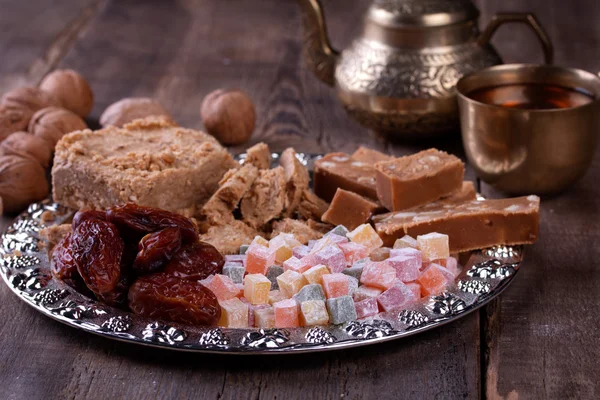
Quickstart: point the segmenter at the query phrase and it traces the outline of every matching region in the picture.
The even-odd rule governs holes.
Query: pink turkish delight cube
[[[225,262],[243,263],[246,257],[246,255],[236,254],[232,255],[226,255],[224,256]]]
[[[379,288],[370,287],[365,285],[362,285],[357,288],[352,295],[355,302],[359,302],[371,298],[375,298],[384,291]]]
[[[396,278],[404,282],[414,281],[420,274],[420,270],[422,266],[422,262],[421,253],[418,251],[412,252],[408,251],[395,255],[386,260],[396,271]],[[409,248],[402,249],[403,250],[414,250]]]
[[[322,276],[323,285],[327,298],[334,298],[348,295],[349,291],[349,285],[348,276],[344,274],[340,273],[334,273],[328,274]]]
[[[396,281],[394,285],[390,288],[385,291],[376,298],[381,308],[385,311],[389,311],[403,307],[417,300],[417,298],[411,289],[401,282]]]
[[[404,284],[413,292],[413,293],[417,299],[421,298],[421,287],[418,283],[414,282],[408,282]]]
[[[243,284],[242,287],[242,291],[228,276],[217,274],[207,283],[204,283],[206,287],[214,293],[218,300],[228,300],[239,296],[241,290],[243,293]]]
[[[266,275],[267,270],[269,266],[275,264],[276,252],[269,248],[261,245],[253,244],[248,248],[244,261],[244,265],[248,274],[261,274]]]
[[[363,269],[360,280],[361,284],[379,288],[384,290],[388,289],[393,285],[396,278],[396,270],[385,261],[377,262],[367,261]]]
[[[355,262],[361,259],[368,257],[369,253],[367,248],[361,244],[352,242],[342,243],[338,245],[343,252],[348,264],[352,265]]]
[[[373,316],[379,313],[379,309],[378,302],[376,298],[368,298],[361,301],[355,303],[356,312],[359,319],[368,317]]]
[[[302,258],[307,256],[310,252],[310,248],[307,246],[303,245],[301,246],[297,246],[292,249],[292,252],[293,256],[299,259],[303,259]]]
[[[422,294],[426,296],[440,293],[452,282],[454,281],[454,276],[447,269],[437,264],[433,263],[418,277],[417,282],[422,286]]]
[[[461,270],[461,268],[459,267],[457,259],[453,257],[449,257],[444,260],[439,260],[440,265],[444,266],[445,268],[453,274],[455,278],[460,274]]]
[[[312,260],[314,258],[314,262],[307,261],[310,267],[315,265],[322,264],[326,265],[332,273],[341,272],[347,267],[347,262],[343,252],[337,245],[329,245],[324,248],[316,253],[306,257]]]
[[[304,261],[294,256],[292,256],[292,257],[283,262],[283,266],[284,270],[292,270],[299,273],[302,273],[308,270],[311,266],[309,265]]]
[[[298,303],[293,299],[288,299],[277,302],[273,305],[275,316],[275,326],[278,328],[288,328],[299,327]]]

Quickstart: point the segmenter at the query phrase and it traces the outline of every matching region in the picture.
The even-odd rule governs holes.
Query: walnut
[[[76,114],[66,109],[55,107],[50,107],[41,110],[34,114],[29,124],[28,131],[38,137],[45,140],[53,149],[59,140],[66,134],[75,131],[86,129],[87,126],[84,120]]]
[[[118,127],[121,127],[127,123],[137,119],[141,119],[150,116],[163,116],[170,119],[172,118],[169,112],[157,101],[153,99],[140,97],[141,98],[125,98],[114,103],[107,107],[100,118],[100,124],[104,127],[111,125]]]
[[[220,89],[212,92],[205,97],[201,106],[200,113],[205,127],[208,133],[212,135],[224,145],[238,145],[247,141],[251,136],[255,126],[255,110],[254,105],[249,97],[243,92],[236,90],[228,90]]]
[[[46,168],[50,165],[53,149],[46,141],[27,132],[15,132],[6,138],[0,145],[0,155],[16,155],[36,161]]]
[[[12,155],[5,155],[0,157],[0,196],[3,201],[4,211],[9,212],[19,212],[33,202],[39,201],[45,198],[49,192],[49,186],[44,168],[38,163],[30,159]]]
[[[26,130],[33,113],[27,109],[16,110],[0,104],[0,142],[14,132],[19,131]]]
[[[94,100],[92,91],[87,81],[78,73],[72,70],[56,70],[46,76],[40,84],[40,89],[51,94],[60,101],[60,104],[65,108],[84,118],[88,116],[92,109]]]

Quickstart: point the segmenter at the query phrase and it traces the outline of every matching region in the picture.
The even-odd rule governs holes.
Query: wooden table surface
[[[502,297],[481,311],[454,323],[411,338],[354,350],[283,357],[243,357],[182,354],[120,343],[85,334],[44,317],[16,298],[4,284],[0,284],[0,399],[109,398],[289,399],[510,398],[536,399],[599,398],[600,244],[600,159],[598,151],[588,174],[578,183],[562,195],[542,199],[539,241],[528,250],[522,271]],[[167,106],[183,126],[202,128],[198,110],[203,96],[217,87],[238,87],[248,92],[257,104],[258,122],[252,142],[265,141],[276,151],[291,145],[307,152],[352,151],[361,143],[399,155],[435,145],[463,157],[459,136],[415,145],[385,142],[349,119],[329,88],[320,83],[305,67],[301,55],[301,28],[298,8],[293,0],[25,0],[0,0],[0,93],[23,84],[36,84],[50,70],[66,67],[76,69],[88,78],[96,95],[93,120],[111,103],[126,96],[153,96]],[[600,2],[589,0],[479,0],[482,26],[495,11],[535,11],[555,43],[556,64],[600,71]],[[362,15],[369,2],[365,0],[324,0],[332,42],[341,49],[360,31]],[[493,40],[507,62],[538,62],[543,58],[532,34],[523,26],[504,27]],[[483,185],[482,192],[491,197],[502,195]],[[11,218],[2,217],[3,230]]]

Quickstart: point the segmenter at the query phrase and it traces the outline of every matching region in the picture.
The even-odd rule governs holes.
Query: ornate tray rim
[[[51,276],[48,258],[38,233],[41,228],[68,221],[73,212],[48,200],[31,204],[27,210],[18,216],[0,240],[0,274],[7,285],[20,299],[41,313],[62,323],[99,336],[124,342],[180,351],[220,354],[284,354],[328,351],[369,345],[411,336],[452,322],[475,311],[502,293],[514,279],[522,261],[523,246],[498,246],[473,253],[453,285],[441,294],[424,298],[406,309],[379,314],[376,318],[350,322],[342,325],[285,329],[238,329],[185,326],[180,324],[153,320],[111,307],[86,297]],[[303,161],[311,165],[316,156],[299,155]]]

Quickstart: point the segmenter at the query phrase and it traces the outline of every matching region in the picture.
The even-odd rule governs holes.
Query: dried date
[[[130,203],[125,205],[109,208],[106,212],[107,220],[113,223],[127,233],[135,233],[144,235],[150,233],[156,232],[165,228],[172,227],[180,228],[184,241],[190,243],[198,240],[198,234],[195,226],[191,220],[178,214],[155,208],[142,206]]]
[[[215,325],[220,318],[221,310],[216,297],[209,289],[199,283],[186,280],[164,273],[156,273],[140,277],[129,289],[128,300],[129,306],[133,312],[147,317],[165,319],[177,322],[194,325]]]
[[[74,231],[71,241],[73,259],[79,273],[90,290],[97,294],[103,294],[112,292],[119,282],[121,271],[121,261],[124,249],[124,244],[116,227],[111,223],[95,219],[89,219],[82,222]]]
[[[199,280],[204,279],[211,275],[221,273],[225,262],[224,258],[218,250],[213,246],[204,242],[198,242],[182,247],[173,257],[166,267],[164,271],[177,277],[192,280]]]
[[[139,274],[155,272],[159,271],[164,265],[170,261],[173,256],[181,247],[182,237],[180,228],[170,227],[157,232],[149,234],[143,237],[139,244],[139,251],[133,264],[133,270]]]
[[[52,250],[51,261],[51,271],[54,276],[62,280],[72,279],[78,272],[74,260],[71,246],[72,232],[68,232],[58,243]]]
[[[93,219],[104,221],[106,221],[106,211],[90,210],[81,210],[76,213],[73,218],[72,225],[73,230],[78,227],[82,222],[86,220]]]

